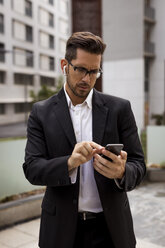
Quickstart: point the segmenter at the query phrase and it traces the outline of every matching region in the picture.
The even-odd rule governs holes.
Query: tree
[[[57,86],[56,84],[56,88],[57,89],[53,90],[50,88],[45,84],[42,85],[40,91],[39,89],[38,93],[35,93],[32,89],[30,92],[30,96],[33,100],[33,102],[41,101],[42,100],[46,99],[55,94],[58,93],[61,88],[62,88],[63,84],[63,78],[61,75],[58,79]]]

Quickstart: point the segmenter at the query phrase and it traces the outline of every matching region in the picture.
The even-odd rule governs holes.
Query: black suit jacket
[[[25,162],[23,167],[26,178],[34,185],[45,185],[47,186],[42,205],[42,210],[39,245],[42,248],[72,248],[76,231],[78,207],[78,198],[79,186],[78,182],[72,185],[68,172],[67,160],[71,154],[76,143],[76,140],[66,99],[63,88],[59,93],[46,100],[34,104],[28,122],[28,138],[26,148]],[[94,90],[92,114],[93,116],[93,141],[104,146],[108,143],[124,143],[124,149],[128,154],[124,181],[122,185],[123,189],[119,189],[114,181],[103,176],[94,170],[94,173],[105,217],[111,236],[116,248],[134,248],[136,243],[134,235],[132,220],[129,204],[127,197],[126,191],[133,190],[141,181],[145,173],[145,166],[143,154],[137,133],[137,129],[129,101],[116,97],[103,94]]]

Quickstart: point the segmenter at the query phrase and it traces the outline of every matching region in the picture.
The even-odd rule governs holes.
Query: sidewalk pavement
[[[38,246],[38,241],[39,223],[40,219],[37,219],[26,223],[17,225],[11,228],[9,228],[0,232],[0,248],[37,248]],[[164,248],[161,246],[155,245],[145,241],[138,239],[138,243],[137,248]]]
[[[137,244],[136,248],[165,248],[165,194],[165,183],[153,183],[151,184],[147,184],[137,188],[133,191],[128,193],[131,207],[133,216],[134,222],[135,231],[137,239]],[[0,232],[0,248],[38,248],[38,243],[39,225],[40,219],[36,219],[31,221],[8,228]]]

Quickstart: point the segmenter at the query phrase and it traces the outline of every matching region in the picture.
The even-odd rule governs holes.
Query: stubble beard
[[[87,97],[91,89],[89,88],[89,91],[87,92],[85,92],[80,90],[79,89],[80,93],[76,90],[77,86],[77,85],[75,87],[73,86],[69,77],[68,75],[67,78],[67,83],[69,87],[73,94],[77,97],[84,98],[85,99]],[[88,84],[84,82],[80,82],[78,85],[87,86],[89,87],[89,85]]]

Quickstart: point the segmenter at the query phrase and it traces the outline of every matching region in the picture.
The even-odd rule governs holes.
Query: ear
[[[66,68],[66,64],[63,68],[63,73],[65,77],[67,75]]]
[[[64,75],[67,75],[67,64],[68,64],[66,60],[64,59],[62,59],[61,62],[61,68],[63,72]]]

